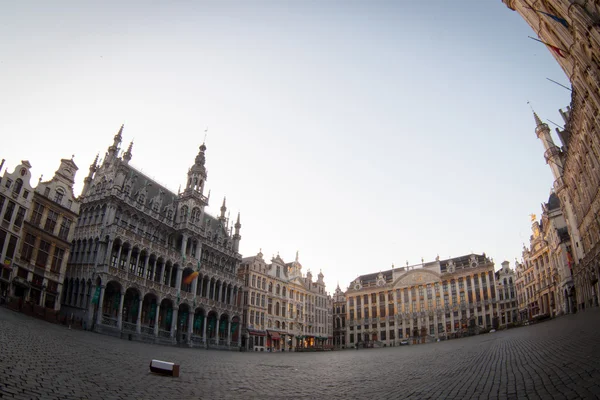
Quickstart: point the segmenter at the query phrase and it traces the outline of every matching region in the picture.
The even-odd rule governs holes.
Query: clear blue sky
[[[543,157],[543,144],[536,138],[529,100],[541,118],[561,123],[558,109],[570,104],[570,92],[545,79],[569,83],[544,45],[526,38],[533,33],[519,15],[505,7],[500,0],[428,1],[391,1],[294,1],[44,2],[10,2],[4,5],[0,20],[0,156],[11,170],[22,159],[30,160],[35,175],[51,176],[62,158],[74,155],[78,170],[77,194],[95,154],[103,155],[120,125],[125,122],[124,141],[135,139],[132,163],[174,190],[183,183],[208,126],[207,150],[208,188],[212,189],[210,212],[217,213],[224,194],[233,214],[242,211],[242,256],[255,255],[261,247],[267,257],[278,253],[290,262],[298,249],[304,270],[323,271],[330,292],[339,283],[343,290],[357,275],[435,258],[486,252],[499,265],[505,258],[513,263],[531,234],[529,213],[540,214],[540,203],[547,200],[553,179]]]

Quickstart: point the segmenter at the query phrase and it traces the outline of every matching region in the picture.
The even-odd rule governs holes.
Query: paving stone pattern
[[[265,353],[235,352],[169,347],[128,341],[89,332],[72,330],[22,315],[0,307],[0,399],[329,399],[497,399],[582,399],[600,398],[600,348],[599,344],[600,310],[596,309],[534,325],[474,337],[429,344],[377,349],[350,350],[316,353]],[[181,364],[180,378],[163,377],[149,372],[150,359],[160,359]]]

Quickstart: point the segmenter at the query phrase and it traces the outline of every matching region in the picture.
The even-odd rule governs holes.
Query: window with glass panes
[[[52,233],[54,230],[58,217],[58,213],[52,210],[49,210],[44,227],[45,230]]]
[[[9,201],[6,208],[4,215],[4,221],[10,222],[12,218],[13,213],[16,206],[15,202]]]
[[[70,219],[66,218],[63,217],[60,228],[58,236],[63,240],[67,240],[70,228],[72,222]]]
[[[24,208],[19,206],[16,217],[14,223],[15,226],[20,227],[21,227],[25,216],[25,210]]]
[[[59,272],[64,256],[65,250],[58,247],[55,247],[52,260],[51,269],[52,272]]]
[[[35,236],[29,233],[27,233],[24,241],[22,246],[21,255],[21,260],[26,261],[26,262],[30,261],[32,256],[36,238]]]
[[[40,267],[45,268],[49,255],[51,244],[41,239],[40,244],[38,250],[36,261],[36,265]]]

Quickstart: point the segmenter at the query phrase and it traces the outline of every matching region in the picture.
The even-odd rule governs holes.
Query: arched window
[[[284,296],[285,298],[286,294],[286,287],[284,286],[282,290],[282,296]]]
[[[279,316],[280,312],[280,303],[278,302],[276,302],[275,307],[275,315],[278,316]]]
[[[276,289],[276,294],[279,295],[280,295],[280,286],[281,285],[277,284]]]
[[[262,283],[262,289],[265,290],[266,286],[266,278],[263,278]]]
[[[272,282],[269,282],[268,291],[271,292],[273,291],[273,286]]]
[[[254,287],[256,286],[256,276],[254,275],[252,275],[252,282],[251,286]]]

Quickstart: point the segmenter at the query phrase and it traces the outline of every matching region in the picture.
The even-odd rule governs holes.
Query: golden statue
[[[536,221],[537,217],[536,214],[530,214],[531,219],[531,223],[532,222]]]

